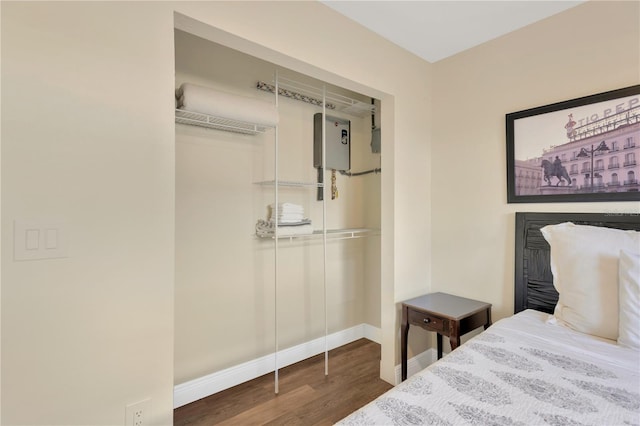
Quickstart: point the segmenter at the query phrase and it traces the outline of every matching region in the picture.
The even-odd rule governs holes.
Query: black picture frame
[[[640,201],[640,84],[623,88],[516,112],[506,114],[507,192],[507,203],[588,202],[623,201]]]

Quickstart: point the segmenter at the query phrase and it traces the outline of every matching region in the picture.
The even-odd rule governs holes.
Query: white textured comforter
[[[640,352],[619,346],[614,342],[579,333],[562,326],[548,323],[549,315],[528,309],[512,317],[501,320],[451,353],[341,421],[340,425],[463,425],[592,425],[597,426],[640,425]]]

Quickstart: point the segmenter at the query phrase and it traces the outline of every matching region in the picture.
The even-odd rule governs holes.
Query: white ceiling
[[[536,0],[532,1],[463,1],[459,0],[437,1],[367,1],[321,0],[324,4],[401,47],[432,63],[470,48],[580,4],[585,1]]]

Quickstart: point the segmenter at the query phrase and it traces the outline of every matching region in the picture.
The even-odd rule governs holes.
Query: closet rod
[[[350,177],[355,176],[359,176],[368,174],[373,173],[381,173],[381,168],[376,168],[368,170],[359,172],[347,172],[339,169],[339,173],[342,175]]]

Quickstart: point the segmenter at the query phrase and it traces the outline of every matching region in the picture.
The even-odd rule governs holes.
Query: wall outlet
[[[125,413],[125,426],[146,426],[150,424],[151,411],[151,399],[145,399],[145,400],[134,403],[126,406]]]

